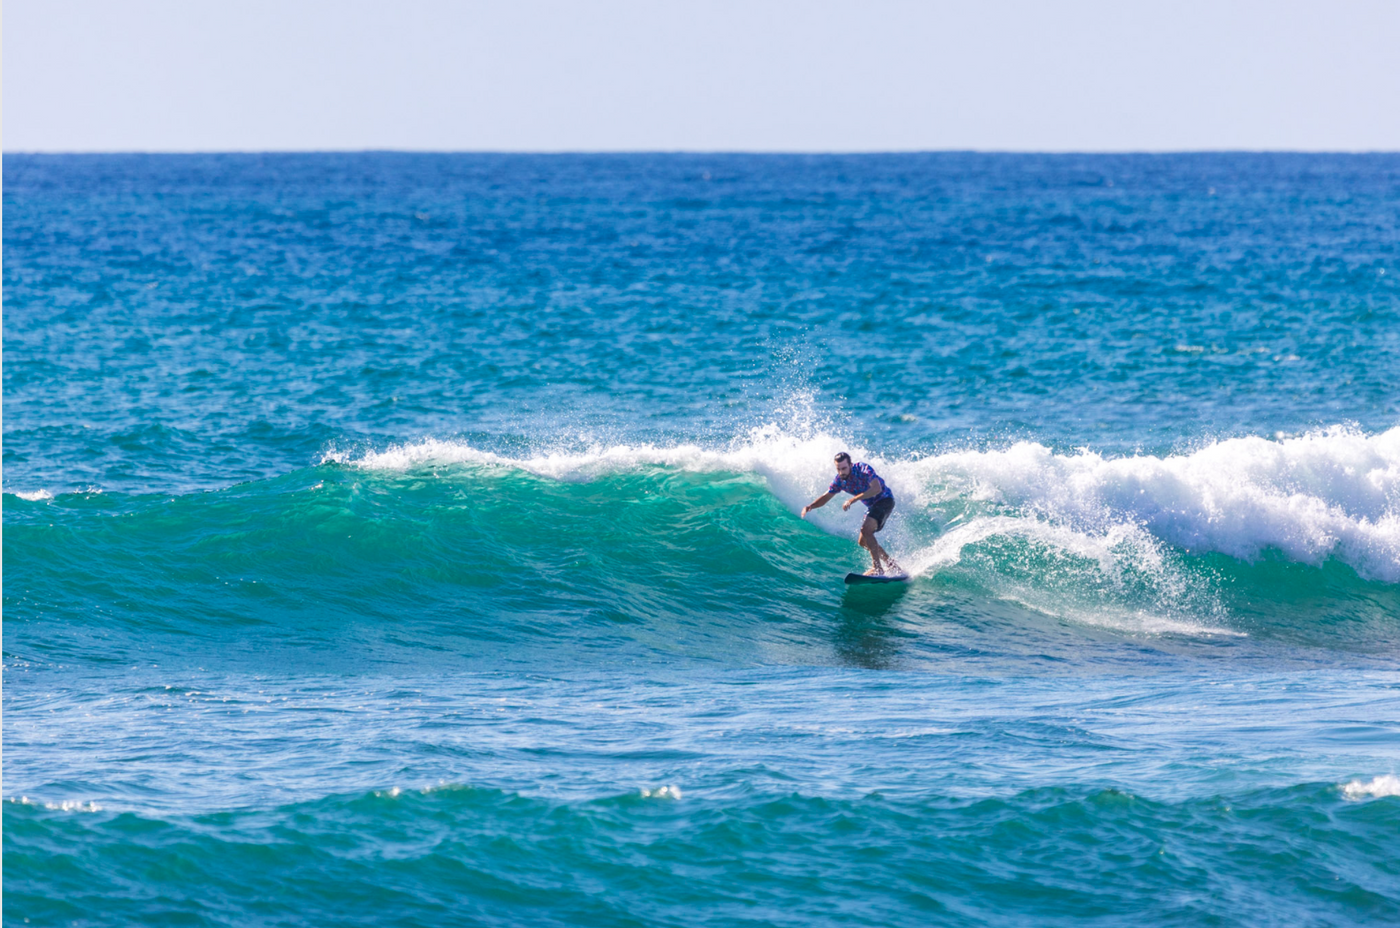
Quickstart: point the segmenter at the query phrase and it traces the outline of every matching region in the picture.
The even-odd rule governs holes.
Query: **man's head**
[[[845,451],[838,453],[835,457],[835,466],[838,474],[843,478],[850,475],[852,467],[852,461],[851,456]]]

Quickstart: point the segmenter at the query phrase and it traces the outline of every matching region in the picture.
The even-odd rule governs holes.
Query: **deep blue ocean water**
[[[35,925],[1388,925],[1400,917],[1400,155],[559,156],[555,155],[4,156],[4,920]],[[875,466],[899,500],[881,540],[914,576],[906,586],[845,588],[859,516],[832,505],[800,520],[843,448]]]

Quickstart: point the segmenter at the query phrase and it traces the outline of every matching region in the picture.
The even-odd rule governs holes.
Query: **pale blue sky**
[[[1080,151],[1241,149],[1400,150],[1400,0],[1107,2],[796,2],[755,0],[696,2],[505,0],[498,2],[303,0],[201,2],[197,0],[6,0],[3,25],[3,146],[6,151],[160,151],[353,149],[587,151],[612,150],[879,151],[950,149]]]

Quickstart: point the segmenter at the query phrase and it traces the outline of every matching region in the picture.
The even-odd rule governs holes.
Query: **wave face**
[[[376,153],[224,156],[4,156],[3,823],[6,924],[611,925],[1391,924],[1400,921],[1396,804],[1400,727],[1400,155],[509,156]],[[842,576],[869,563],[854,541],[862,509],[799,511],[827,487],[839,449],[875,465],[899,501],[880,538],[912,576],[908,584],[846,587]]]

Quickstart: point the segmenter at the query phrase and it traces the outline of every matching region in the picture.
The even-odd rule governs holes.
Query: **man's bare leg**
[[[875,531],[879,525],[874,518],[867,517],[863,523],[859,539],[859,544],[868,550],[872,558],[872,573],[879,573],[883,571],[882,562],[890,559],[888,555],[879,544],[875,536]]]

